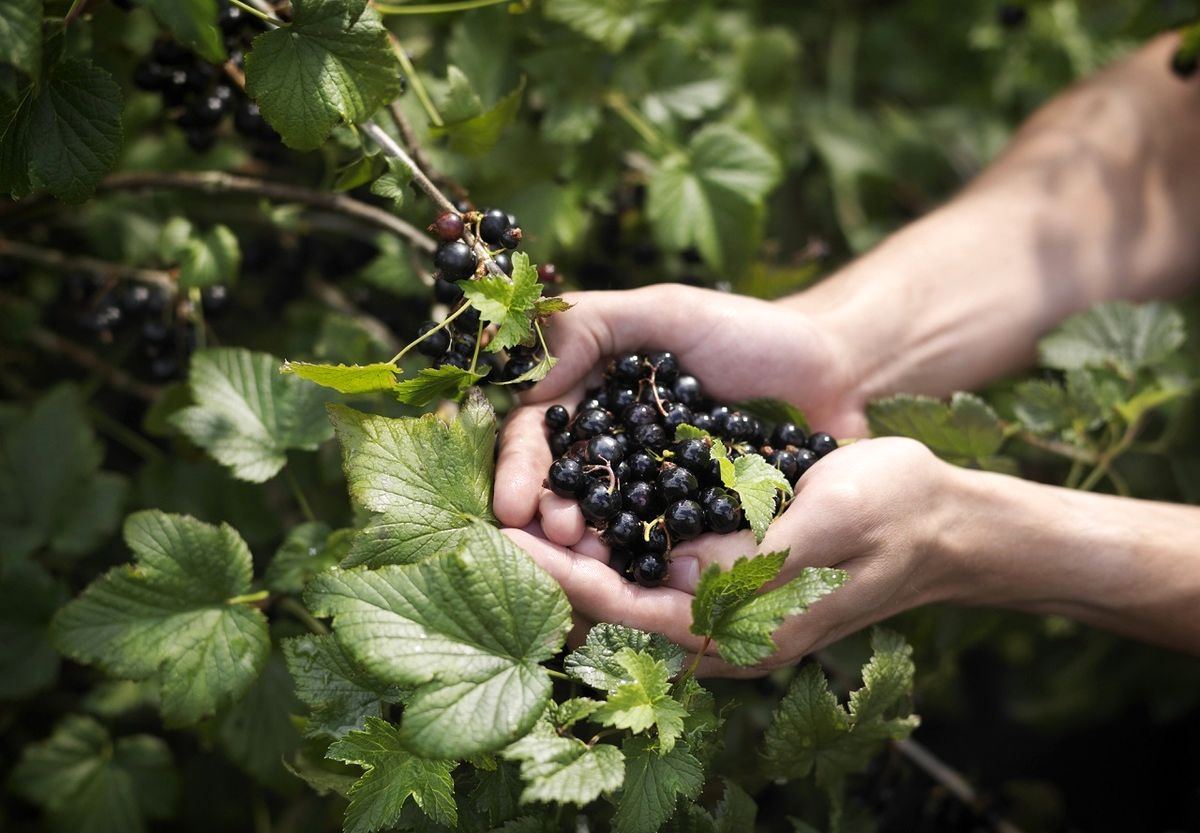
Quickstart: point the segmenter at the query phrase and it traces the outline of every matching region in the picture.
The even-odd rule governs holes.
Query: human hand
[[[764,396],[787,401],[801,408],[814,426],[839,436],[862,436],[866,427],[863,406],[844,361],[848,351],[833,334],[798,309],[735,295],[677,285],[660,285],[631,291],[575,293],[564,298],[576,306],[552,319],[547,328],[548,344],[559,363],[510,416],[504,429],[497,465],[494,512],[503,525],[521,528],[539,518],[540,533],[553,543],[575,547],[585,535],[584,519],[576,504],[541,487],[552,458],[543,422],[545,409],[554,402],[574,409],[589,385],[597,384],[609,356],[625,351],[670,350],[676,354],[682,367],[699,378],[708,396],[733,401]]]
[[[544,539],[536,528],[506,532],[563,586],[580,620],[613,622],[664,635],[693,653],[702,649],[703,641],[690,632],[692,599],[701,572],[714,562],[727,570],[739,556],[785,550],[790,554],[774,586],[796,577],[805,566],[837,567],[849,573],[847,583],[804,614],[785,621],[774,637],[779,650],[761,665],[748,669],[731,667],[720,660],[715,646],[709,646],[698,670],[707,675],[754,676],[790,663],[851,633],[904,610],[946,598],[958,579],[949,559],[938,558],[938,546],[951,523],[955,470],[920,444],[907,439],[891,438],[857,442],[825,456],[798,481],[794,500],[757,545],[748,530],[725,535],[708,534],[675,547],[667,585],[647,589],[627,581],[607,565],[607,548],[592,536],[569,548]]]

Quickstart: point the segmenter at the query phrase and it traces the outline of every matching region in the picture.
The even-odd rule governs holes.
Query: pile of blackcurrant
[[[672,352],[658,352],[642,355],[631,353],[615,357],[607,367],[602,386],[588,390],[572,417],[563,405],[551,405],[544,416],[554,459],[544,485],[556,494],[576,500],[589,524],[603,530],[602,538],[610,547],[610,566],[647,588],[659,585],[666,577],[673,545],[708,532],[724,534],[748,527],[737,493],[724,488],[718,460],[712,457],[713,437],[721,439],[731,460],[745,454],[759,454],[793,485],[821,458],[838,447],[835,439],[823,431],[808,435],[794,422],[782,422],[770,430],[758,418],[706,397],[697,378],[684,372]],[[708,436],[676,439],[676,428],[690,424]]]
[[[507,361],[477,350],[477,339],[486,336],[487,321],[481,321],[478,310],[465,307],[464,291],[458,282],[474,279],[486,272],[474,249],[464,239],[464,232],[470,227],[475,238],[486,247],[497,267],[505,274],[511,276],[513,269],[511,252],[519,247],[523,235],[515,217],[498,209],[476,211],[467,203],[460,203],[454,212],[447,211],[439,215],[428,228],[440,242],[434,253],[434,299],[449,307],[454,318],[446,328],[433,321],[424,322],[417,331],[417,351],[433,360],[433,367],[450,366],[467,369],[475,362],[476,371],[489,373],[483,381],[511,382],[533,369],[542,358],[536,349],[518,345],[507,351]],[[553,264],[538,267],[539,280],[544,283],[558,283],[560,279]],[[516,392],[531,387],[533,382],[522,382],[510,385]]]
[[[258,107],[221,70],[173,40],[165,39],[155,44],[151,56],[137,65],[133,75],[134,84],[141,89],[159,93],[169,116],[183,131],[188,145],[197,152],[205,152],[215,144],[220,123],[227,114],[232,114],[234,127],[242,136],[253,141],[256,151],[278,148],[279,136],[260,114]],[[243,68],[244,54],[251,38],[265,29],[264,23],[235,6],[225,5],[220,11],[218,20],[231,62],[239,69]]]

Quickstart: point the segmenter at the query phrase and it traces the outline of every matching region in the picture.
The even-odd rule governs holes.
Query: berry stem
[[[670,143],[646,119],[631,106],[624,94],[613,90],[605,96],[605,103],[620,117],[649,145],[657,149],[669,149]]]
[[[242,0],[230,0],[231,4],[237,7],[270,25],[278,27],[286,26],[287,24],[270,14]]]
[[[484,326],[482,317],[477,326],[477,330],[474,349],[470,368],[470,372],[475,373],[479,356],[483,332]]]
[[[460,184],[449,177],[443,172],[435,170],[432,164],[418,142],[414,127],[399,105],[398,101],[393,101],[389,106],[389,113],[405,146],[414,160],[434,183],[453,192],[458,198],[465,198],[468,194],[467,190]],[[415,82],[414,89],[418,89]]]
[[[422,107],[425,111],[431,123],[436,127],[444,127],[444,121],[434,103],[410,58],[395,36],[389,33],[389,42],[401,65]],[[406,139],[409,146],[415,150],[414,144]]]
[[[435,333],[443,329],[465,311],[469,306],[469,304],[463,304],[444,319],[437,325],[408,344],[389,360],[389,364],[395,364],[415,346],[428,338]]]

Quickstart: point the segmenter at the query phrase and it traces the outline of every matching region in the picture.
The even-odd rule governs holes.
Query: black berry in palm
[[[500,236],[499,241],[499,245],[506,249],[514,249],[518,248],[522,239],[522,233],[519,228],[509,227]]]
[[[607,484],[598,481],[594,481],[585,485],[579,495],[579,502],[580,508],[586,519],[597,522],[606,521],[614,516],[620,511],[622,504],[620,493],[610,490]]]
[[[561,405],[552,405],[545,411],[545,424],[553,430],[560,430],[566,427],[569,421],[569,413],[565,407]]]
[[[831,452],[837,449],[838,445],[836,440],[830,434],[823,432],[818,432],[811,435],[808,439],[806,445],[808,449],[815,453],[818,457],[822,457]]]
[[[438,302],[449,305],[455,304],[463,297],[464,293],[461,287],[445,278],[439,277],[434,281],[434,297]]]
[[[574,497],[583,483],[584,475],[582,466],[576,461],[571,459],[557,459],[551,465],[547,477],[547,486],[556,494],[563,497]]]
[[[664,463],[661,469],[656,483],[659,494],[666,502],[673,502],[693,495],[699,490],[699,482],[693,473],[679,466],[669,463]]]
[[[704,503],[704,510],[705,520],[709,529],[713,532],[721,534],[732,532],[739,528],[742,521],[742,513],[740,504],[736,498],[728,494],[716,494]]]
[[[647,552],[635,557],[631,570],[635,581],[640,585],[646,587],[657,587],[665,580],[668,570],[668,561],[664,555],[652,552]]]
[[[443,278],[452,281],[464,279],[474,274],[477,266],[477,259],[475,254],[465,242],[459,241],[443,242],[434,253],[434,265],[440,271]]]
[[[703,473],[707,468],[711,458],[711,449],[709,443],[700,438],[693,438],[677,442],[673,448],[673,462],[695,473]]]
[[[630,549],[636,548],[643,542],[643,527],[641,519],[632,512],[625,510],[617,513],[608,524],[604,533],[604,539],[608,544]]]
[[[588,444],[587,456],[588,462],[594,465],[614,464],[619,463],[623,456],[621,445],[613,435],[603,434],[591,439]]]
[[[807,438],[804,431],[792,421],[778,424],[770,436],[771,445],[777,448],[784,448],[788,446],[799,448],[805,447]]]
[[[677,540],[687,540],[700,535],[704,528],[704,519],[702,507],[697,501],[689,499],[681,499],[669,505],[664,514],[664,518],[671,533]]]

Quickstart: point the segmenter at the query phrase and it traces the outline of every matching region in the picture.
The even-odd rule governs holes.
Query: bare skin
[[[939,395],[975,387],[1030,363],[1037,339],[1065,317],[1101,301],[1176,296],[1200,277],[1200,82],[1182,82],[1165,69],[1176,40],[1167,35],[1050,102],[1019,131],[1009,149],[955,200],[908,227],[812,290],[772,303],[679,286],[568,296],[577,306],[554,321],[548,337],[561,362],[514,413],[503,433],[494,510],[514,538],[563,584],[581,621],[615,621],[665,634],[694,651],[701,647],[689,632],[691,595],[701,569],[756,551],[790,550],[782,581],[808,565],[839,566],[852,574],[848,585],[779,629],[779,653],[758,669],[735,670],[708,656],[700,668],[707,673],[760,674],[899,611],[937,601],[1063,614],[1103,628],[1193,653],[1200,650],[1200,509],[1078,492],[946,465],[912,441],[889,439],[857,443],[819,462],[800,482],[796,499],[758,547],[748,533],[700,538],[676,548],[669,587],[648,591],[628,584],[605,565],[606,549],[585,526],[576,506],[540,487],[550,459],[541,416],[552,401],[574,406],[602,358],[622,350],[671,349],[722,400],[767,396],[794,402],[821,428],[842,437],[865,434],[864,403],[897,390]]]

